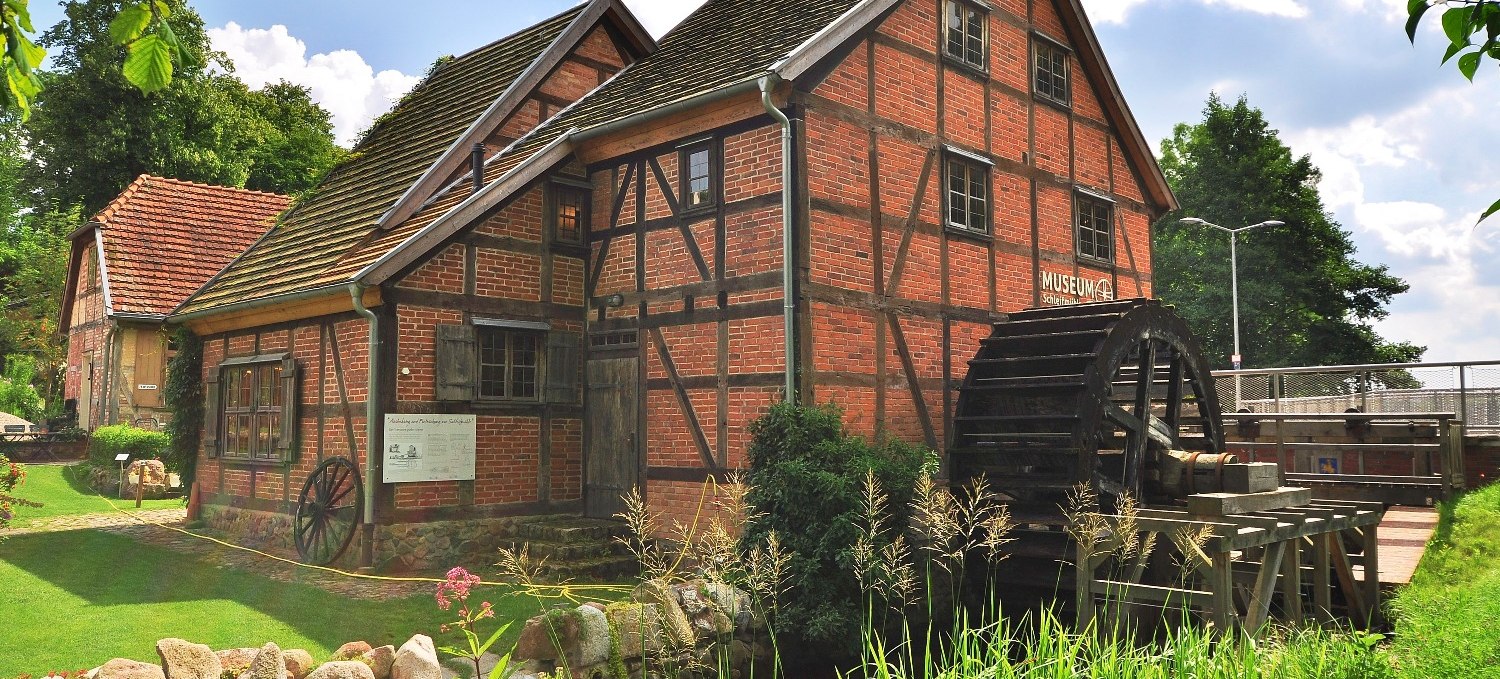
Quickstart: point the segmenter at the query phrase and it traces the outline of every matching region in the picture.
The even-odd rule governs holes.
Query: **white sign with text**
[[[471,480],[475,479],[477,438],[476,415],[418,414],[387,414],[384,423],[384,446],[382,481],[388,483],[450,480]]]

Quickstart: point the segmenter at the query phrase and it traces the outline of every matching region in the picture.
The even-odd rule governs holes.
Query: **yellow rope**
[[[112,508],[144,524],[183,534],[230,548],[247,552],[300,568],[310,569],[358,579],[394,582],[416,582],[443,583],[445,579],[425,577],[394,577],[352,572],[330,567],[303,563],[258,550],[147,519],[137,513],[118,506],[109,498],[101,494],[100,498],[105,500]],[[480,580],[480,585],[518,587],[521,592],[539,597],[576,599],[575,592],[596,591],[625,592],[631,589],[623,585],[600,584],[596,585],[566,583],[557,585],[505,583]],[[548,595],[539,592],[554,592]]]

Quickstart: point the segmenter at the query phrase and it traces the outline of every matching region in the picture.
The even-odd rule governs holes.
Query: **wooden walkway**
[[[1387,511],[1378,529],[1379,550],[1379,580],[1383,586],[1390,587],[1409,583],[1438,522],[1438,514],[1434,508],[1422,507],[1392,506]]]

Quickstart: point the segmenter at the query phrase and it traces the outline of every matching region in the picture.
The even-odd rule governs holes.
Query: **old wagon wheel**
[[[970,367],[957,402],[951,458],[953,478],[960,480],[983,473],[997,489],[1021,505],[1043,511],[1055,510],[1073,485],[1086,482],[1097,492],[1102,510],[1111,510],[1122,492],[1153,501],[1152,483],[1164,450],[1222,452],[1224,446],[1219,407],[1210,372],[1182,319],[1157,301],[1138,299],[1022,311],[995,325]]]
[[[340,557],[347,548],[358,528],[363,506],[362,486],[357,466],[345,457],[333,457],[319,464],[309,476],[299,496],[294,526],[294,534],[297,551],[303,562],[318,565],[331,563]]]

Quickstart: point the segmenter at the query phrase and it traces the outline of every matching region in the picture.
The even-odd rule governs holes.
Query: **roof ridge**
[[[284,199],[290,201],[292,196],[282,193],[208,183],[144,173],[136,180],[157,180],[180,185],[197,187],[223,191],[228,191],[245,194],[263,196]]]
[[[459,55],[450,55],[452,62],[469,57],[481,51],[485,50],[551,23],[570,13],[581,12],[594,0],[586,0],[563,11],[532,23],[507,35],[474,48]]]
[[[152,176],[147,173],[143,173],[137,176],[134,180],[102,209],[96,213],[91,221],[107,226],[115,211],[124,206],[128,200]]]

